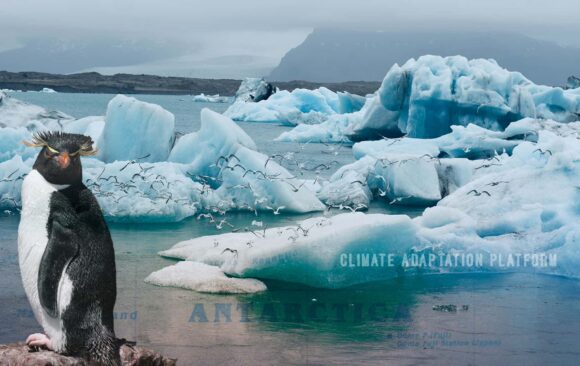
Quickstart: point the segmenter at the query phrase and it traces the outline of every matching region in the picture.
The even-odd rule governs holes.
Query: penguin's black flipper
[[[74,240],[75,235],[74,231],[75,221],[74,215],[69,214],[72,208],[65,200],[63,195],[53,195],[51,202],[52,209],[49,217],[48,226],[48,235],[49,239],[40,264],[38,279],[38,287],[40,303],[48,314],[53,317],[58,317],[58,307],[57,303],[58,287],[61,279],[67,266],[77,256],[79,245],[78,240]]]

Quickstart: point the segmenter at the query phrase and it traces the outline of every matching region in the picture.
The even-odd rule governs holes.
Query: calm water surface
[[[179,289],[155,287],[142,282],[148,274],[174,262],[155,254],[182,240],[217,233],[215,227],[193,219],[174,224],[112,224],[111,229],[117,253],[118,291],[116,331],[121,336],[180,359],[179,365],[324,365],[328,364],[349,365],[504,365],[578,365],[580,354],[577,345],[580,340],[580,282],[561,278],[526,274],[421,276],[405,277],[338,290],[321,290],[277,282],[267,282],[269,291],[254,295],[207,295]],[[4,214],[0,221],[0,343],[22,341],[29,333],[41,331],[32,314],[20,282],[17,255],[17,238],[18,216]],[[268,154],[295,151],[298,159],[316,162],[337,161],[337,166],[353,161],[349,148],[340,148],[337,154],[323,154],[324,145],[275,143],[271,140],[288,128],[274,125],[243,123],[242,127],[252,136],[261,150]],[[79,117],[103,114],[112,95],[13,93],[18,98]],[[137,96],[142,100],[159,104],[176,115],[177,129],[185,133],[199,129],[199,111],[205,106],[221,112],[228,106],[220,104],[193,103],[189,96]],[[285,225],[312,215],[279,216],[261,215],[259,219],[269,226]],[[371,207],[372,212],[420,214],[421,209],[399,208],[395,211],[379,201]],[[237,226],[246,226],[257,217],[249,213],[231,213],[228,219]],[[432,310],[434,305],[456,304],[459,311],[446,313]]]

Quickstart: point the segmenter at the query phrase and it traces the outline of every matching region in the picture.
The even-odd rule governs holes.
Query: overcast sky
[[[0,14],[0,51],[22,45],[32,39],[75,39],[113,38],[152,41],[175,45],[183,50],[181,58],[171,61],[176,63],[194,60],[203,63],[216,57],[238,55],[255,55],[257,64],[276,63],[287,50],[298,45],[313,28],[338,28],[376,30],[405,30],[413,28],[478,29],[511,30],[568,44],[580,45],[579,35],[580,0],[408,0],[404,1],[376,0],[208,0],[204,1],[178,0],[153,1],[148,0],[2,0]]]

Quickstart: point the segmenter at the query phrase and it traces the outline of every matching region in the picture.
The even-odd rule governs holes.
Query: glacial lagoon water
[[[215,227],[193,218],[174,224],[110,224],[117,255],[118,277],[118,297],[116,309],[116,330],[118,335],[178,358],[180,365],[322,365],[326,364],[411,365],[449,365],[549,364],[576,365],[580,357],[577,347],[580,336],[580,282],[563,278],[525,274],[493,274],[404,276],[390,281],[372,283],[339,290],[323,290],[276,282],[267,282],[268,292],[252,295],[209,295],[178,289],[157,287],[142,282],[148,274],[173,262],[155,254],[182,240],[218,233]],[[0,221],[0,343],[22,341],[29,333],[41,331],[32,314],[20,282],[17,255],[18,215],[2,214]],[[327,155],[329,147],[317,144],[275,143],[273,139],[288,128],[270,124],[240,123],[262,151],[268,154],[294,151],[298,159],[319,163],[334,161],[340,166],[353,160],[348,147],[341,147]],[[79,117],[104,114],[108,102],[114,95],[78,94],[14,93],[17,98]],[[227,108],[226,104],[193,103],[191,96],[151,96],[139,95],[138,99],[159,104],[176,115],[177,131],[185,133],[199,129],[199,112],[204,106],[221,112]],[[270,227],[286,225],[313,215],[262,215],[258,218]],[[371,206],[371,212],[421,214],[418,208],[390,208],[382,202]],[[228,220],[237,226],[246,226],[256,218],[253,213],[228,213]],[[458,310],[449,312],[432,310],[438,305],[456,305]]]

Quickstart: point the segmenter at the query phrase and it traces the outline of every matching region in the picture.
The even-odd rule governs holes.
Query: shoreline
[[[64,75],[35,72],[14,72],[0,71],[0,89],[7,89],[23,91],[40,91],[44,88],[49,88],[62,93],[124,94],[188,95],[197,95],[202,93],[208,95],[218,94],[224,96],[234,96],[242,80],[230,79],[209,79],[178,77],[167,77],[152,75],[140,75],[126,74],[104,75],[94,72]],[[275,86],[282,90],[292,90],[296,88],[314,89],[320,87],[325,87],[334,91],[346,91],[354,94],[363,95],[374,93],[380,87],[380,82],[354,81],[335,83],[322,83],[303,81],[277,82],[270,81]]]

